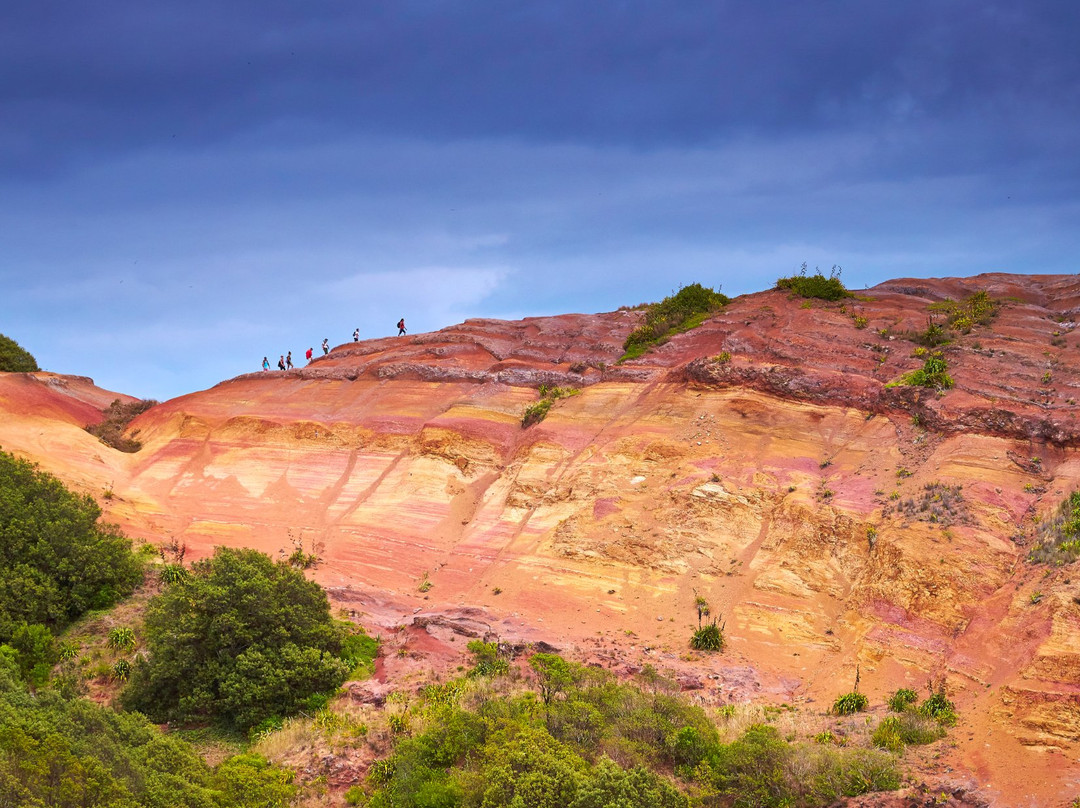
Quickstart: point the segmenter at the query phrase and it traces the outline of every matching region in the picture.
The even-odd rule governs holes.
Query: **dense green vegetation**
[[[10,642],[19,631],[27,643],[41,642],[43,630],[59,630],[88,610],[106,608],[132,592],[143,576],[141,565],[132,552],[129,540],[113,528],[99,523],[100,509],[89,496],[81,497],[67,490],[55,477],[38,470],[31,464],[0,451],[0,642]],[[37,631],[37,641],[25,635]],[[42,626],[41,631],[26,628],[34,625]]]
[[[837,301],[852,296],[840,279],[841,271],[840,267],[834,265],[829,276],[825,277],[818,268],[813,275],[807,275],[807,264],[803,263],[799,274],[786,277],[782,277],[777,280],[775,288],[782,290],[789,290],[798,297],[820,299],[828,301]]]
[[[124,433],[130,421],[140,414],[159,403],[155,399],[139,400],[125,403],[116,398],[105,411],[105,418],[101,423],[85,426],[86,431],[98,437],[101,442],[113,448],[130,453],[139,451],[143,446],[136,438],[137,431],[128,438]]]
[[[162,733],[139,714],[120,714],[80,698],[68,699],[53,691],[41,691],[33,695],[17,680],[17,670],[9,655],[0,652],[0,805],[60,808],[181,808],[274,808],[288,805],[297,791],[290,772],[270,766],[264,759],[253,755],[235,756],[212,770],[187,743]]]
[[[1029,561],[1037,563],[1052,563],[1059,564],[1070,563],[1080,557],[1080,489],[1070,493],[1059,505],[1054,514],[1040,523],[1038,530],[1038,541],[1028,555]]]
[[[372,766],[367,786],[352,788],[346,797],[351,804],[388,808],[515,806],[519,808],[681,807],[692,804],[761,806],[826,805],[843,796],[899,787],[899,776],[892,756],[872,749],[842,749],[789,743],[771,726],[755,723],[726,744],[702,709],[683,700],[674,684],[647,668],[635,684],[622,684],[604,671],[571,663],[554,654],[536,654],[529,660],[536,692],[516,690],[510,677],[489,678],[479,674],[423,689],[420,701],[393,717],[399,736],[391,757]],[[479,643],[474,650],[480,663],[489,667],[499,658],[497,645]]]
[[[539,389],[540,400],[526,407],[522,419],[522,426],[526,428],[543,420],[550,410],[555,401],[580,394],[580,389],[555,386],[541,385]]]
[[[690,330],[698,326],[711,314],[729,303],[731,298],[698,283],[694,283],[680,288],[677,292],[661,301],[647,306],[645,322],[629,334],[624,344],[624,353],[619,362],[639,357],[652,347],[664,343],[672,335]]]
[[[146,613],[145,631],[148,656],[137,659],[121,703],[161,721],[208,721],[244,731],[265,722],[273,724],[301,709],[320,707],[351,671],[364,664],[365,645],[349,639],[346,627],[332,620],[325,592],[296,569],[254,550],[219,548],[213,557],[195,563],[190,572],[151,601]]]
[[[0,372],[34,372],[40,370],[34,357],[24,349],[14,340],[0,333]]]

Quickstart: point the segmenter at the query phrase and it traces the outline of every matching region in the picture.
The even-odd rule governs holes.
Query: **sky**
[[[1071,0],[713,0],[706,2],[321,1],[56,2],[6,3],[0,14],[0,332],[18,340],[47,370],[93,377],[104,388],[160,401],[202,388],[320,344],[392,335],[401,316],[415,334],[478,317],[509,318],[607,310],[662,298],[683,284],[699,282],[733,295],[758,291],[800,268],[840,266],[847,286],[860,289],[894,277],[965,276],[984,272],[1077,273],[1080,267],[1080,4]]]

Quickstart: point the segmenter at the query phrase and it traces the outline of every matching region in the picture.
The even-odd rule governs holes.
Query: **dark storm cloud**
[[[94,375],[105,387],[163,399],[257,367],[262,356],[352,338],[384,335],[403,314],[415,333],[475,317],[605,310],[661,297],[683,282],[701,281],[733,294],[763,289],[802,263],[845,266],[844,279],[856,287],[903,275],[966,275],[984,271],[1075,272],[1080,262],[1080,50],[1080,3],[954,0],[743,0],[739,2],[250,2],[42,2],[6,3],[0,15],[0,330],[21,340],[48,369]]]
[[[903,163],[946,159],[972,163],[1022,157],[1037,147],[1055,146],[1054,133],[1080,112],[1080,60],[1073,36],[1080,27],[1080,5],[1066,2],[787,2],[574,3],[436,2],[352,3],[23,3],[6,10],[0,41],[0,144],[7,173],[32,174],[95,158],[94,153],[150,146],[198,147],[271,126],[301,137],[348,132],[433,138],[511,137],[652,147],[709,143],[741,132],[764,136],[786,131],[870,130],[888,135],[928,121],[974,130],[973,145],[957,131],[939,132],[941,151],[905,152]]]

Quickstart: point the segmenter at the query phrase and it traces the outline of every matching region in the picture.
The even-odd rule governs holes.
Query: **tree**
[[[137,660],[129,685],[122,694],[122,704],[161,721],[211,720],[243,731],[271,718],[296,713],[311,698],[335,689],[345,680],[350,668],[339,658],[345,633],[333,622],[325,592],[300,572],[255,550],[218,548],[213,557],[194,563],[189,575],[154,598],[148,606],[145,628],[148,657]]]
[[[10,639],[19,623],[35,624],[59,630],[90,608],[106,608],[133,591],[142,576],[141,564],[131,551],[130,541],[112,527],[98,523],[101,511],[92,498],[69,492],[57,478],[36,469],[34,465],[0,451],[0,643]]]
[[[556,694],[563,691],[573,683],[574,679],[571,667],[564,659],[556,654],[546,653],[537,653],[528,661],[535,674],[541,697],[545,705],[550,705]]]
[[[34,357],[24,349],[14,340],[0,333],[0,372],[35,372],[40,370]]]

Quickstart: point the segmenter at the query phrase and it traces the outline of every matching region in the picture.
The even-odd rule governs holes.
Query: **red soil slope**
[[[42,375],[0,377],[0,442],[94,493],[111,486],[110,516],[146,540],[180,539],[198,556],[218,545],[251,545],[278,556],[299,546],[321,558],[314,577],[386,628],[435,614],[414,640],[472,632],[546,641],[617,668],[647,661],[675,672],[707,702],[765,698],[822,705],[850,687],[859,665],[864,691],[878,704],[890,691],[944,675],[962,716],[953,749],[929,765],[998,805],[1043,805],[1080,793],[1075,755],[1080,724],[1080,575],[1024,562],[1035,521],[1080,484],[1079,427],[1074,400],[1080,393],[1080,277],[994,275],[965,279],[890,281],[841,304],[806,303],[775,290],[738,298],[704,324],[635,361],[618,364],[622,342],[643,315],[635,311],[504,321],[472,320],[439,332],[339,346],[300,370],[250,374],[155,407],[133,423],[146,447],[126,456],[98,444],[77,427],[112,394],[90,395],[85,383]],[[1006,302],[994,321],[942,347],[956,386],[945,393],[887,384],[923,364],[902,332],[926,329],[929,303],[981,290]],[[729,650],[705,658],[687,652],[696,590],[726,622]],[[520,417],[542,383],[578,387],[582,394],[556,402],[544,422],[523,430]]]

